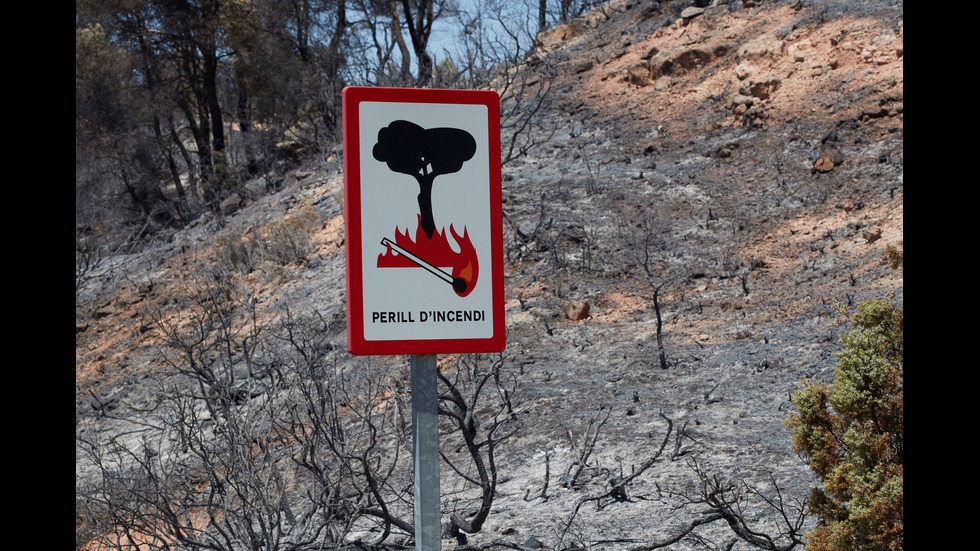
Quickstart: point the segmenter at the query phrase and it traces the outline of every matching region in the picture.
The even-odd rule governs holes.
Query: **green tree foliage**
[[[885,260],[892,269],[897,269],[904,265],[904,250],[903,241],[898,242],[899,247],[897,248],[892,245],[887,245],[885,252]]]
[[[892,300],[871,300],[860,304],[851,319],[854,328],[842,336],[835,379],[832,385],[811,381],[795,393],[793,400],[799,411],[787,420],[796,450],[808,459],[810,467],[823,483],[821,488],[813,488],[809,508],[820,517],[820,524],[808,534],[810,550],[900,550],[904,548],[903,513],[903,455],[904,443],[903,389],[903,309]]]

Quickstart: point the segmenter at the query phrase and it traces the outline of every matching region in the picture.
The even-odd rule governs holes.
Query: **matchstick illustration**
[[[451,284],[456,293],[461,294],[466,291],[468,284],[466,280],[461,277],[454,277],[441,269],[424,260],[385,237],[381,239],[381,244],[389,247],[434,275],[438,277],[447,283]]]

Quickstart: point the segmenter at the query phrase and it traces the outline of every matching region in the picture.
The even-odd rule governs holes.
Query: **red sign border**
[[[489,178],[490,186],[491,276],[490,281],[494,298],[491,306],[493,321],[491,337],[471,339],[369,340],[364,339],[362,251],[360,186],[359,105],[362,101],[379,102],[424,103],[467,105],[485,105],[488,113],[488,134],[490,150],[500,152],[500,117],[499,94],[490,90],[457,90],[371,87],[345,87],[342,93],[344,198],[347,310],[347,348],[352,355],[410,355],[501,352],[505,345],[503,245],[501,171],[499,152],[496,161],[491,157]]]

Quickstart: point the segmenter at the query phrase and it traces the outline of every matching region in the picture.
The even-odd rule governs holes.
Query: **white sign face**
[[[348,263],[348,345],[352,353],[439,353],[500,350],[503,345],[502,233],[500,215],[499,113],[496,94],[484,92],[398,89],[355,88],[345,90],[345,198]]]

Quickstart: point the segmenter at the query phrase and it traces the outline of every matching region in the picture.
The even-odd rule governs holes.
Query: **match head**
[[[454,277],[452,285],[454,289],[457,294],[461,294],[465,292],[468,286],[467,281],[460,277]]]

